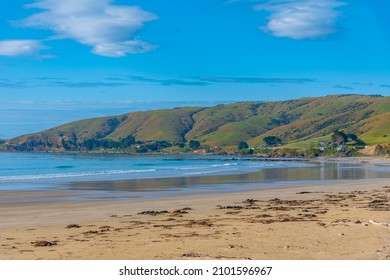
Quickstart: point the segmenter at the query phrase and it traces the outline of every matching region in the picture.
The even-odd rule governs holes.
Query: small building
[[[344,145],[340,145],[335,149],[339,152],[346,152],[346,147]]]

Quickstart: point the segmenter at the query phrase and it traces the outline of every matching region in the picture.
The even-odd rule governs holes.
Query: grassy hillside
[[[142,112],[131,113],[126,115],[127,119],[120,124],[117,129],[108,135],[109,138],[116,140],[127,137],[129,135],[133,135],[139,140],[164,140],[172,142],[185,142],[185,135],[193,126],[194,122],[192,115],[201,109],[199,108],[178,108],[180,109],[165,110],[161,110]]]
[[[193,107],[137,112],[116,116],[83,120],[67,124],[37,133],[17,137],[2,145],[3,149],[12,150],[81,150],[86,140],[111,141],[118,142],[130,136],[134,136],[137,141],[166,141],[172,144],[176,143],[183,144],[191,140],[197,140],[203,145],[223,147],[235,146],[241,141],[246,141],[252,146],[264,146],[263,138],[267,136],[277,136],[290,146],[300,147],[322,139],[327,139],[331,133],[337,129],[341,129],[348,133],[353,133],[369,145],[390,142],[390,97],[353,95],[338,95],[314,98],[305,98],[293,100],[276,102],[242,102],[203,108]]]

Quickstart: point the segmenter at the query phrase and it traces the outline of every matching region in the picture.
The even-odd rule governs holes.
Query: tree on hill
[[[376,147],[375,146],[374,155],[379,156],[385,155],[386,153],[382,145],[378,145]]]
[[[130,147],[130,146],[135,144],[136,142],[135,137],[132,135],[131,135],[127,136],[127,137],[120,140],[120,146],[121,148],[125,148]]]
[[[265,145],[272,146],[278,146],[282,144],[284,142],[281,139],[275,136],[268,136],[264,138],[263,137],[263,141],[267,144]]]
[[[248,149],[249,147],[249,146],[245,141],[241,141],[238,145],[238,147],[237,145],[238,150],[244,149]]]
[[[344,145],[347,141],[347,136],[343,131],[337,130],[332,134],[332,140],[333,142],[338,144],[339,145]]]
[[[201,146],[199,141],[194,140],[190,140],[189,143],[189,148],[192,150],[196,150],[200,148]]]
[[[239,151],[236,151],[240,154],[253,154],[254,152],[245,141],[242,141],[238,144],[237,149]]]

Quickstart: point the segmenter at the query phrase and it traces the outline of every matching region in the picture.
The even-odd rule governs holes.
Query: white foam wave
[[[199,175],[215,173],[220,173],[220,172],[224,173],[229,172],[233,172],[239,169],[235,168],[232,168],[230,169],[221,169],[205,171],[195,172],[187,173],[183,175]]]
[[[58,173],[48,174],[30,175],[8,176],[2,176],[0,177],[0,181],[19,181],[34,180],[47,179],[70,178],[79,177],[108,175],[127,174],[134,173],[153,172],[157,170],[155,169],[147,169],[145,170],[115,170],[99,171],[93,172],[71,173]]]
[[[192,166],[190,167],[181,167],[173,168],[176,170],[197,170],[210,168],[207,166]]]
[[[210,165],[213,167],[225,167],[230,166],[237,165],[237,163],[226,163],[222,164],[218,164]]]
[[[235,165],[237,165],[237,163],[226,163],[222,164],[216,164],[204,166],[205,165],[198,165],[186,167],[178,167],[174,169],[176,170],[197,170],[206,169],[222,167],[229,167]]]

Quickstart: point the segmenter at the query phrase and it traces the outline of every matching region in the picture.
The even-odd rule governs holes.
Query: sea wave
[[[183,167],[177,167],[173,169],[178,170],[199,170],[203,169],[218,168],[222,167],[223,168],[227,168],[232,166],[236,166],[238,164],[236,163],[225,163],[223,164],[202,165],[199,165]],[[221,169],[222,171],[224,170],[222,169]]]
[[[194,170],[207,169],[211,167],[209,166],[193,166],[189,167],[176,167],[173,169],[178,170]]]
[[[239,163],[225,163],[223,164],[216,164],[210,165],[213,167],[224,167],[237,165]]]
[[[151,169],[137,170],[131,169],[133,170],[115,170],[99,171],[91,172],[69,173],[54,173],[48,174],[28,175],[6,176],[0,176],[0,181],[22,181],[31,180],[52,179],[66,178],[83,177],[92,176],[111,175],[126,174],[135,173],[154,172],[157,170],[155,169]]]
[[[188,176],[199,175],[215,173],[219,173],[221,172],[223,173],[228,171],[230,172],[239,170],[236,168],[232,168],[230,169],[221,169],[205,171],[193,172],[183,174],[183,175]]]

